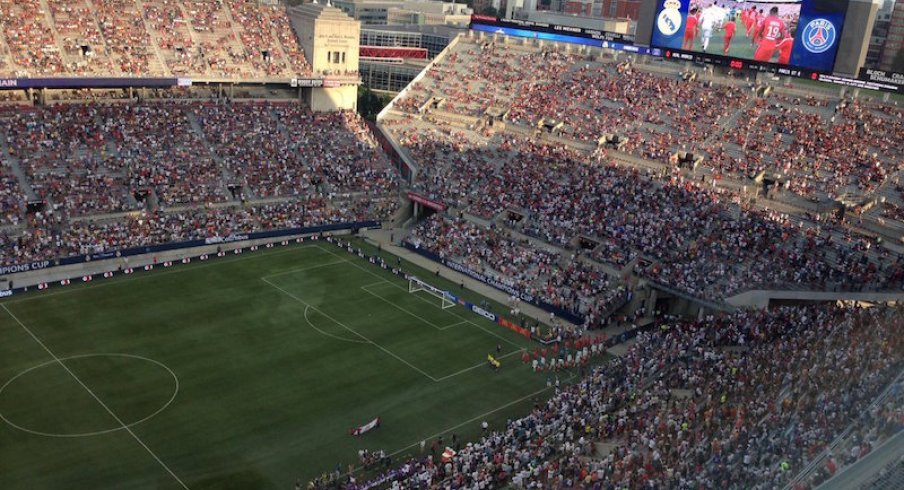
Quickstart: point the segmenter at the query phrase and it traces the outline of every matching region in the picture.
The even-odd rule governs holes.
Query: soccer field
[[[425,293],[409,293],[406,281],[328,243],[311,242],[175,267],[10,298],[0,304],[0,489],[293,488],[296,477],[307,480],[326,470],[356,462],[358,448],[416,453],[418,441],[446,433],[474,439],[483,420],[498,428],[509,417],[525,414],[536,399],[548,397],[545,376],[533,373],[521,363],[519,352],[531,342],[458,306],[443,310],[438,299]],[[349,430],[379,416],[383,426],[359,437],[349,436]],[[497,373],[486,367],[486,356],[502,345],[502,367]]]

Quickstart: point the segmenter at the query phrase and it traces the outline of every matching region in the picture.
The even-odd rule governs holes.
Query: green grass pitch
[[[532,373],[521,363],[519,351],[531,342],[459,307],[440,309],[440,300],[424,293],[409,294],[407,282],[327,243],[311,242],[175,267],[10,298],[0,304],[0,489],[126,489],[293,488],[296,478],[309,479],[340,464],[344,473],[361,448],[404,454],[416,453],[418,441],[442,433],[477,438],[482,419],[499,428],[507,418],[526,413],[534,402],[549,396],[545,376]],[[383,426],[360,437],[348,435],[349,429],[381,416]],[[485,366],[486,357],[499,343],[503,350],[503,368],[495,373]],[[420,270],[442,287],[457,287]]]

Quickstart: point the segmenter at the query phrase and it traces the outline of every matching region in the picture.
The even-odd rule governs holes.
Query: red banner
[[[370,46],[360,46],[359,53],[360,57],[373,58],[390,58],[413,59],[428,60],[428,51],[426,48],[406,47],[392,47]]]
[[[437,211],[444,212],[447,208],[447,206],[441,203],[432,200],[426,197],[416,193],[408,191],[407,196],[412,201]]]

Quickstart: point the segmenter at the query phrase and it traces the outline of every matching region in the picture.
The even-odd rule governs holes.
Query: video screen
[[[718,0],[659,0],[660,4],[655,21],[652,44],[657,47],[784,65],[796,66],[818,71],[832,71],[848,2],[837,0],[760,1]]]

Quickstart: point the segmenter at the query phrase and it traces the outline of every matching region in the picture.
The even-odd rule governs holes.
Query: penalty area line
[[[284,289],[262,277],[261,280],[280,292],[315,311],[357,336],[364,341],[374,346],[434,382],[437,382],[437,379],[389,350],[353,329],[347,326],[316,307],[308,303],[296,295]]]
[[[483,331],[488,334],[497,338],[506,343],[513,346],[519,350],[523,347],[506,338],[499,335],[468,319],[456,313],[450,311],[449,313],[453,316]],[[367,273],[379,278],[381,277],[380,275],[359,264],[355,260],[351,260],[347,263]],[[406,292],[408,290],[406,289],[396,283],[391,281],[387,281],[395,287]],[[343,257],[326,247],[325,251],[337,257]],[[415,297],[434,306],[436,306],[423,298],[415,294],[414,297]],[[447,328],[446,326],[441,329]]]

